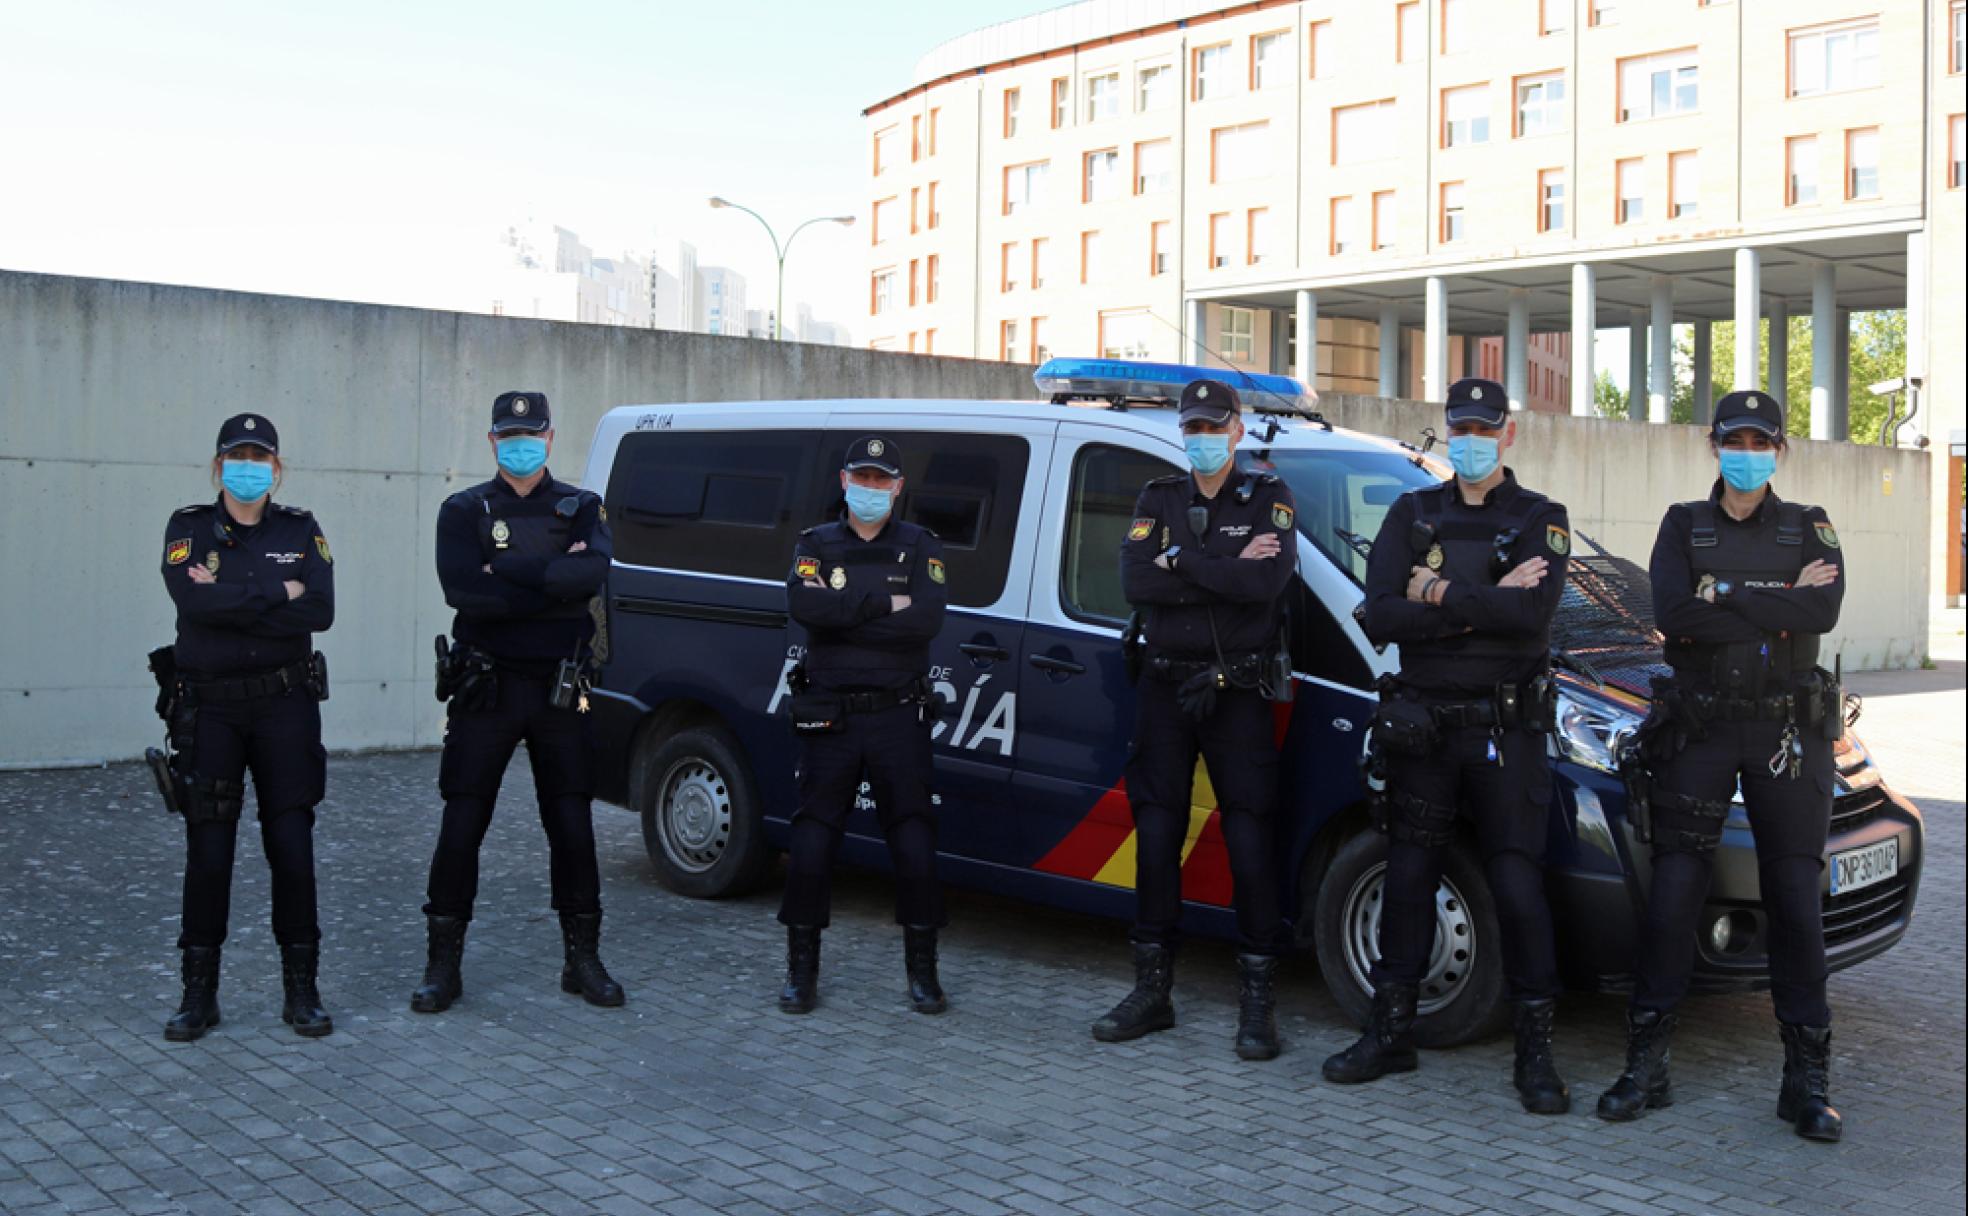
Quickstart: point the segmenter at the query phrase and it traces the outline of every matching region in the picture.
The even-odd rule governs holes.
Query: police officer
[[[1373,547],[1365,585],[1365,630],[1372,642],[1400,644],[1401,672],[1383,682],[1371,737],[1373,774],[1386,782],[1375,815],[1389,841],[1370,1025],[1355,1045],[1325,1061],[1324,1076],[1337,1084],[1363,1083],[1418,1064],[1412,1036],[1420,983],[1429,965],[1436,926],[1436,893],[1461,807],[1473,814],[1475,838],[1497,906],[1507,993],[1513,1005],[1516,1049],[1513,1079],[1523,1107],[1531,1113],[1556,1114],[1569,1109],[1569,1092],[1553,1066],[1551,1044],[1558,980],[1552,919],[1543,887],[1551,789],[1546,743],[1554,704],[1548,674],[1549,629],[1564,588],[1570,539],[1564,507],[1520,485],[1501,458],[1516,436],[1502,386],[1470,377],[1450,386],[1446,407],[1452,480],[1403,495],[1387,513]]]
[[[927,684],[928,648],[945,618],[948,575],[935,534],[898,518],[895,508],[903,489],[902,456],[892,439],[870,436],[851,444],[840,475],[846,510],[840,519],[807,530],[799,536],[786,584],[790,617],[807,630],[806,650],[793,679],[791,718],[800,741],[798,769],[799,804],[792,823],[787,880],[779,920],[787,926],[787,978],[778,1003],[784,1012],[801,1015],[815,1008],[821,931],[830,923],[830,870],[865,773],[888,845],[897,883],[896,920],[903,926],[909,999],[917,1012],[938,1015],[948,1006],[937,975],[937,933],[946,922],[943,894],[936,876],[930,736],[937,705]]]
[[[165,1026],[167,1040],[194,1041],[221,1020],[216,993],[229,912],[230,886],[246,772],[252,772],[262,839],[272,878],[272,929],[282,957],[283,1021],[307,1038],[328,1035],[334,1028],[317,992],[319,941],[312,845],[313,809],[324,795],[325,761],[317,702],[327,696],[326,668],[312,648],[312,633],[330,628],[334,615],[332,557],[321,529],[307,510],[272,502],[283,471],[275,427],[261,414],[240,414],[223,422],[211,471],[221,490],[215,502],[188,505],[171,515],[164,536],[162,574],[177,611],[175,644],[152,654],[173,754],[150,753],[167,798],[185,818],[187,845],[181,936],[184,990],[181,1007]]]
[[[1279,672],[1283,595],[1295,570],[1294,503],[1288,487],[1273,474],[1237,469],[1233,453],[1245,433],[1236,392],[1224,383],[1199,379],[1184,388],[1177,414],[1191,471],[1149,481],[1138,499],[1120,555],[1124,592],[1145,626],[1145,656],[1137,686],[1137,714],[1125,779],[1137,840],[1137,914],[1131,936],[1136,981],[1133,990],[1091,1028],[1096,1040],[1124,1041],[1173,1026],[1172,969],[1180,916],[1182,852],[1189,835],[1194,771],[1200,750],[1217,797],[1232,874],[1239,939],[1240,1011],[1234,1049],[1242,1059],[1271,1059],[1279,1053],[1273,994],[1282,925],[1275,845],[1277,760],[1271,699],[1288,694],[1289,671]]]
[[[478,856],[505,769],[517,744],[524,739],[549,848],[552,905],[558,913],[565,947],[561,988],[599,1006],[621,1006],[626,996],[598,959],[601,906],[591,812],[593,755],[585,692],[595,626],[590,603],[603,589],[612,554],[611,536],[600,496],[554,479],[545,464],[554,438],[547,397],[539,392],[505,392],[495,399],[489,440],[499,470],[495,477],[454,494],[443,503],[437,520],[436,565],[447,603],[456,610],[448,659],[440,662],[439,696],[450,700],[440,779],[445,811],[428,882],[428,963],[410,1004],[418,1012],[440,1012],[460,996],[463,943],[478,889]]]
[[[1761,391],[1731,392],[1717,404],[1710,437],[1721,471],[1707,498],[1668,508],[1649,565],[1654,609],[1673,676],[1654,685],[1653,713],[1641,734],[1654,862],[1635,990],[1630,1004],[1626,1071],[1598,1102],[1601,1118],[1625,1122],[1672,1101],[1668,1073],[1669,1040],[1687,987],[1715,849],[1734,795],[1740,789],[1755,839],[1762,899],[1769,918],[1768,946],[1772,996],[1786,1057],[1776,1111],[1804,1138],[1838,1141],[1842,1118],[1828,1103],[1830,1029],[1821,902],[1822,862],[1833,798],[1833,746],[1843,729],[1842,693],[1835,678],[1818,666],[1819,641],[1837,622],[1845,583],[1838,537],[1822,508],[1783,501],[1768,486],[1786,449],[1783,405]]]

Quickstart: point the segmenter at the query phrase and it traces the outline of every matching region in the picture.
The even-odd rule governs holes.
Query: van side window
[[[1060,589],[1064,610],[1075,619],[1106,625],[1122,626],[1131,610],[1121,586],[1120,551],[1138,497],[1146,481],[1178,471],[1170,462],[1137,451],[1104,444],[1086,444],[1075,456],[1062,554]]]
[[[1354,689],[1369,690],[1375,678],[1354,643],[1340,628],[1332,614],[1302,579],[1295,579],[1286,599],[1291,656],[1295,671]]]
[[[819,430],[757,432],[635,432],[623,437],[609,478],[606,504],[613,530],[616,559],[622,563],[776,581],[786,577],[796,536],[795,507],[809,497]]]
[[[904,490],[900,517],[934,532],[942,543],[948,576],[949,603],[953,607],[986,607],[998,601],[1007,582],[1030,454],[1028,441],[1023,436],[964,432],[884,431],[903,451]],[[829,431],[820,468],[838,470],[848,446],[866,432]],[[838,518],[842,505],[837,480],[831,473],[816,495],[823,506],[811,523]]]

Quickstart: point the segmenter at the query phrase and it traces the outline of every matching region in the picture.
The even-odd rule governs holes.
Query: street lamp
[[[774,340],[783,340],[783,292],[785,259],[793,239],[806,227],[816,223],[832,223],[847,227],[853,226],[857,219],[853,216],[831,216],[810,218],[795,227],[782,245],[769,223],[757,212],[718,196],[713,196],[707,201],[712,209],[730,208],[742,211],[756,219],[764,226],[774,246],[777,266],[777,285],[774,318]]]

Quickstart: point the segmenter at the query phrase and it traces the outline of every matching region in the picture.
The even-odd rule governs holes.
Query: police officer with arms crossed
[[[1365,631],[1375,644],[1400,644],[1401,673],[1383,681],[1371,739],[1374,768],[1386,783],[1375,817],[1390,838],[1370,1025],[1355,1045],[1325,1061],[1324,1076],[1333,1083],[1360,1083],[1417,1067],[1412,1029],[1436,930],[1436,893],[1461,806],[1474,813],[1475,837],[1498,910],[1503,962],[1515,1029],[1514,1083],[1526,1111],[1549,1115],[1569,1110],[1569,1094],[1551,1059],[1551,1035],[1559,985],[1552,920],[1543,883],[1552,786],[1545,743],[1555,706],[1548,674],[1549,625],[1564,590],[1570,538],[1564,507],[1522,486],[1500,461],[1516,435],[1502,386],[1473,377],[1451,385],[1446,404],[1452,480],[1402,495],[1385,517],[1373,547],[1365,585]]]
[[[898,518],[894,510],[904,486],[901,452],[889,438],[865,437],[849,447],[840,477],[847,512],[838,520],[808,529],[799,536],[786,585],[790,617],[808,631],[804,657],[793,673],[790,718],[800,742],[797,775],[800,801],[792,823],[787,880],[779,920],[787,926],[787,976],[778,1006],[791,1015],[809,1013],[816,1005],[820,937],[830,918],[830,876],[835,855],[865,772],[890,851],[897,885],[896,919],[904,928],[905,967],[911,1003],[917,1012],[939,1015],[948,1005],[937,975],[937,933],[946,922],[943,893],[936,877],[930,733],[937,706],[927,682],[928,649],[945,619],[948,575],[935,534]]]
[[[561,988],[599,1006],[620,1006],[626,996],[598,959],[601,908],[591,811],[593,753],[586,701],[588,652],[596,629],[589,602],[603,590],[612,554],[611,536],[599,495],[553,479],[545,466],[554,435],[546,396],[537,392],[506,392],[495,398],[489,437],[499,474],[444,501],[437,520],[436,565],[447,603],[456,610],[451,649],[440,639],[438,695],[450,702],[439,781],[445,809],[428,883],[428,958],[426,972],[410,1003],[417,1012],[443,1011],[462,994],[462,948],[477,892],[479,847],[489,826],[502,776],[517,744],[524,739],[549,846],[552,905],[558,911],[565,946]]]
[[[241,414],[224,421],[212,469],[222,488],[217,501],[187,506],[172,514],[165,532],[162,575],[178,612],[175,644],[152,653],[172,755],[153,749],[147,754],[168,803],[185,817],[187,846],[181,937],[184,987],[182,1005],[164,1027],[167,1040],[194,1041],[221,1020],[215,991],[229,914],[231,876],[246,773],[250,768],[257,796],[261,839],[272,877],[272,930],[281,952],[284,993],[283,1020],[307,1038],[328,1035],[333,1026],[317,992],[319,933],[312,847],[313,808],[324,796],[325,770],[318,701],[327,698],[326,667],[312,647],[312,633],[329,629],[334,617],[332,558],[321,529],[309,512],[270,499],[282,473],[276,429],[263,415]]]
[[[1137,687],[1137,716],[1125,778],[1137,839],[1137,915],[1132,934],[1136,987],[1091,1028],[1098,1041],[1126,1041],[1173,1026],[1172,970],[1181,910],[1182,849],[1189,832],[1196,759],[1200,750],[1217,796],[1232,875],[1239,938],[1240,1012],[1234,1050],[1244,1059],[1272,1059],[1280,1052],[1274,1017],[1274,981],[1283,930],[1275,834],[1278,764],[1271,699],[1289,695],[1289,662],[1280,663],[1283,594],[1296,569],[1293,499],[1287,486],[1273,474],[1237,470],[1233,452],[1245,433],[1236,392],[1221,382],[1200,379],[1184,388],[1177,415],[1192,472],[1150,480],[1139,497],[1120,555],[1125,596],[1139,611],[1145,630],[1145,657]]]
[[[1842,694],[1836,678],[1818,666],[1819,638],[1837,624],[1845,582],[1838,537],[1822,508],[1783,501],[1768,486],[1786,449],[1783,408],[1772,396],[1753,390],[1730,393],[1717,403],[1710,437],[1722,474],[1706,499],[1671,506],[1662,522],[1650,566],[1654,610],[1674,676],[1654,684],[1653,713],[1626,761],[1649,815],[1654,861],[1635,990],[1630,1004],[1626,1071],[1598,1102],[1600,1118],[1625,1122],[1671,1102],[1668,1068],[1669,1041],[1687,985],[1716,846],[1734,794],[1740,788],[1756,844],[1761,894],[1767,911],[1771,990],[1785,1055],[1777,1113],[1807,1139],[1837,1141],[1843,1120],[1828,1102],[1830,1031],[1821,899],[1822,867],[1834,789],[1833,745],[1843,730]]]

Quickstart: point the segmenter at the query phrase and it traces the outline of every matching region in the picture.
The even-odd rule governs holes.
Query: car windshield
[[[1348,449],[1272,450],[1268,464],[1290,487],[1296,506],[1296,518],[1299,531],[1358,584],[1364,585],[1368,552],[1388,510],[1400,495],[1413,488],[1436,484],[1440,479],[1408,455],[1388,451]]]

